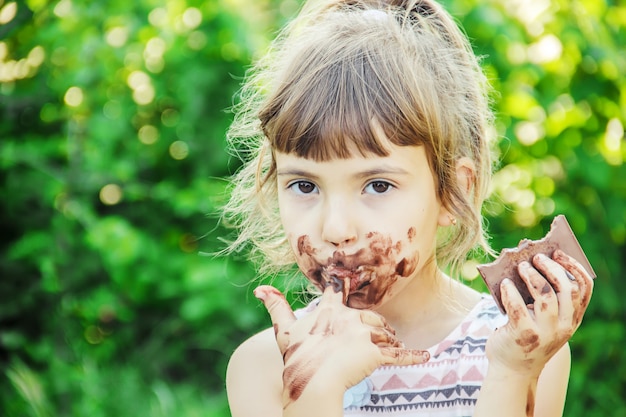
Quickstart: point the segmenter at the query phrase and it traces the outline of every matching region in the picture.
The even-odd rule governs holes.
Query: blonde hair
[[[299,15],[277,37],[267,54],[248,73],[228,136],[232,148],[243,161],[243,166],[232,178],[231,198],[224,208],[224,221],[238,229],[238,236],[230,245],[230,251],[248,246],[262,273],[279,271],[294,264],[295,260],[282,228],[277,204],[274,150],[320,161],[351,157],[349,149],[355,149],[362,154],[385,156],[387,152],[373,124],[381,126],[390,143],[402,146],[419,145],[425,147],[437,184],[437,193],[442,203],[457,220],[457,225],[438,237],[437,252],[438,263],[454,269],[462,264],[472,250],[479,248],[491,254],[485,235],[481,212],[492,170],[490,137],[493,122],[488,100],[488,84],[468,41],[448,13],[432,0],[342,1],[321,1],[308,2]],[[457,161],[464,157],[470,159],[475,166],[469,191],[457,181]]]

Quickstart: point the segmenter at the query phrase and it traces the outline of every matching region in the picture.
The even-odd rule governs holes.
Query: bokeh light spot
[[[151,57],[155,58],[160,57],[164,54],[167,45],[163,39],[159,37],[154,37],[149,40],[146,45],[144,53],[145,57]]]
[[[170,108],[163,111],[161,115],[161,120],[164,126],[171,127],[173,127],[177,125],[180,119],[180,115],[178,111]]]
[[[556,206],[555,201],[550,198],[542,198],[537,201],[535,205],[535,209],[539,215],[544,216],[550,216],[555,212]]]
[[[155,91],[152,85],[143,85],[133,91],[133,98],[136,103],[142,105],[146,105],[152,102],[155,96]]]
[[[555,36],[551,34],[544,36],[537,42],[529,46],[528,51],[528,57],[531,62],[539,64],[555,61],[561,57],[563,50],[563,46],[560,40]]]
[[[71,0],[61,0],[55,7],[53,12],[57,16],[62,18],[70,15],[72,11],[72,5]]]
[[[146,84],[150,84],[150,77],[145,73],[141,71],[134,71],[129,74],[127,79],[127,83],[132,89],[136,89]]]
[[[471,281],[472,280],[476,279],[478,276],[478,272],[477,267],[479,263],[475,260],[467,260],[463,265],[460,272],[463,278],[463,279]]]
[[[45,51],[43,47],[38,45],[31,50],[28,55],[27,60],[28,65],[32,67],[39,67],[43,62],[45,58]]]
[[[144,105],[151,103],[154,99],[156,93],[153,86],[152,86],[150,77],[142,71],[137,70],[130,73],[127,79],[127,83],[133,90],[132,98],[137,104]]]
[[[84,99],[84,95],[82,89],[76,86],[71,86],[67,91],[64,97],[64,101],[68,106],[73,107],[77,107],[81,105]]]
[[[116,184],[107,184],[100,190],[99,197],[102,203],[106,205],[113,205],[117,204],[121,201],[123,194],[122,190],[120,186]]]
[[[229,61],[233,61],[239,58],[240,56],[240,51],[239,46],[232,42],[228,42],[228,43],[223,44],[221,48],[221,55],[224,60]]]
[[[159,27],[165,26],[167,22],[168,12],[163,8],[155,8],[149,13],[148,18],[149,21],[152,26]]]
[[[608,122],[605,135],[605,143],[608,150],[615,152],[620,151],[622,139],[624,138],[624,128],[620,120],[615,117]]]
[[[128,29],[124,27],[114,27],[107,32],[105,38],[108,44],[114,47],[119,47],[123,46],[126,42],[128,38]]]
[[[206,46],[207,42],[207,36],[202,32],[198,31],[194,31],[189,34],[187,40],[187,44],[191,49],[195,50],[199,50]]]
[[[624,156],[622,153],[622,144],[624,136],[624,127],[619,118],[612,118],[607,124],[606,130],[604,135],[603,142],[600,146],[600,148],[606,160],[609,164],[617,166],[622,164],[624,160]]]
[[[188,156],[189,152],[189,148],[186,142],[182,141],[176,141],[171,144],[169,148],[169,152],[172,158],[176,160],[183,160]]]
[[[149,145],[153,144],[157,141],[159,137],[159,133],[158,129],[154,126],[150,125],[144,125],[139,129],[138,133],[138,137],[140,141],[144,144]]]
[[[194,7],[188,7],[183,14],[182,19],[183,22],[186,27],[191,30],[194,29],[200,25],[202,21],[202,14],[200,10]]]
[[[0,9],[0,24],[6,24],[12,21],[16,15],[17,13],[17,3],[15,2],[9,2]]]
[[[543,138],[545,133],[543,127],[538,123],[523,121],[524,122],[517,123],[515,127],[515,133],[520,143],[529,146],[535,143],[539,140]]]

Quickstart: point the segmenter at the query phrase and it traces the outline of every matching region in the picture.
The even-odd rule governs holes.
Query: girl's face
[[[308,279],[322,290],[331,284],[337,288],[348,288],[347,305],[357,308],[373,308],[382,304],[418,276],[425,264],[434,260],[437,226],[449,223],[449,216],[437,198],[434,178],[427,160],[425,149],[420,146],[398,146],[388,143],[389,155],[384,157],[376,156],[361,157],[357,152],[352,158],[319,162],[292,154],[276,153],[279,206],[283,226],[299,266]]]

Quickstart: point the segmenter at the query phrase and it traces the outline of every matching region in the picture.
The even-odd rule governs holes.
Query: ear
[[[456,166],[456,170],[457,182],[462,191],[469,197],[471,192],[474,187],[476,179],[476,168],[474,162],[470,158],[466,157],[462,157],[457,161]]]
[[[469,158],[463,157],[457,160],[455,169],[457,184],[461,192],[463,192],[468,198],[475,184],[475,173],[476,171],[474,162]],[[452,213],[450,213],[449,209],[443,205],[441,205],[438,222],[440,226],[446,227],[447,226],[451,226],[456,224],[456,219]]]

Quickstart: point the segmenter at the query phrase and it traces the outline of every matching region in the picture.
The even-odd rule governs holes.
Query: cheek
[[[298,224],[293,215],[290,211],[283,209],[280,210],[280,216],[282,227],[290,242],[298,241],[295,237],[303,233],[299,233]]]
[[[306,229],[307,222],[302,222],[302,208],[293,202],[293,199],[279,194],[278,203],[279,214],[282,227],[285,233],[291,242],[296,237],[307,233]]]
[[[412,227],[408,231],[401,242],[401,251],[398,252],[397,257],[398,264],[396,269],[398,275],[405,277],[413,273],[417,266],[417,262],[424,253],[425,251],[425,247],[423,237],[417,229]]]
[[[407,257],[402,259],[396,266],[396,274],[401,277],[408,277],[412,275],[417,269],[420,259],[420,255],[419,251],[411,254]]]
[[[292,236],[288,236],[289,241],[297,263],[299,268],[308,279],[317,286],[323,289],[322,280],[322,272],[323,266],[315,260],[315,255],[317,254],[317,250],[312,246],[308,235],[302,235],[296,238]]]

